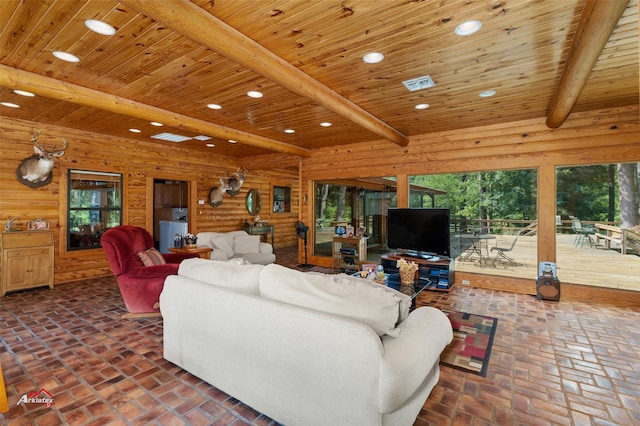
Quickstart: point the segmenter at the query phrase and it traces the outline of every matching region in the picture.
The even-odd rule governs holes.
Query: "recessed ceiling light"
[[[85,25],[91,30],[99,34],[104,35],[114,35],[116,32],[115,28],[105,22],[93,19],[85,20]]]
[[[206,146],[209,147],[215,147],[215,144],[211,143],[207,143]]]
[[[134,128],[130,128],[129,131],[133,133],[141,133],[141,130],[139,129]]]
[[[20,106],[16,104],[8,102],[0,102],[0,106],[1,105],[12,108],[20,108]]]
[[[80,61],[80,59],[76,56],[67,52],[59,51],[54,51],[52,54],[57,58],[64,61],[69,62],[76,63]]]
[[[157,122],[153,121],[155,122],[150,122],[150,123],[152,126],[161,127],[163,126],[163,124],[159,122]]]
[[[419,104],[415,105],[415,109],[421,110],[426,109],[428,109],[430,105],[425,103],[421,103],[423,104]]]
[[[496,93],[496,91],[494,90],[488,90],[479,93],[479,96],[483,98],[494,96]]]
[[[263,97],[263,94],[261,92],[257,91],[250,91],[246,93],[248,94],[247,95],[252,98],[259,98]]]
[[[328,122],[324,122],[320,123],[320,126],[324,127],[328,127],[332,126],[332,123]]]
[[[285,129],[284,132],[290,134],[296,133],[295,132],[295,130],[293,129]]]
[[[211,109],[216,110],[222,109],[223,108],[220,105],[216,104],[211,103],[213,104],[207,104],[207,107]]]
[[[470,35],[476,32],[480,29],[482,25],[480,21],[476,20],[470,20],[462,23],[457,26],[454,31],[455,35],[464,36]]]
[[[383,54],[379,52],[369,52],[363,56],[363,61],[366,63],[373,64],[381,62],[384,58]]]
[[[16,89],[12,91],[15,92],[13,93],[23,96],[29,97],[33,97],[36,95],[30,92],[17,89]]]
[[[236,144],[237,142],[236,140],[230,139],[227,141],[232,144]]]

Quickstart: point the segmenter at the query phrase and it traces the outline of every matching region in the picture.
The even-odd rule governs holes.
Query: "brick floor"
[[[186,425],[271,425],[272,420],[163,359],[162,354],[162,318],[120,320],[120,315],[125,313],[115,279],[108,277],[58,285],[53,289],[44,288],[11,293],[0,299],[0,355],[10,407],[3,419],[9,425]],[[492,316],[499,319],[487,376],[482,377],[446,367],[441,367],[441,378],[417,419],[415,425],[640,425],[640,306],[632,303],[625,305],[592,300],[545,302],[528,295],[484,290],[457,284],[450,293],[426,292],[419,297],[417,304]],[[53,407],[31,404],[16,405],[21,396],[44,388],[55,397]],[[295,253],[280,250],[278,263],[296,266]]]

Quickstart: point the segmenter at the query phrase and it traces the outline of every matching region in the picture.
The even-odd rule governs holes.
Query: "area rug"
[[[451,344],[447,346],[441,356],[441,364],[465,371],[485,377],[487,370],[489,360],[494,337],[497,326],[497,318],[472,314],[461,312],[451,311],[446,313],[450,320],[453,328],[453,340]]]

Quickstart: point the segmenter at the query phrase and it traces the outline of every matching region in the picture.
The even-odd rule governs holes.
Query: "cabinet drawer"
[[[53,233],[50,231],[28,231],[26,232],[17,232],[5,233],[2,235],[3,243],[3,249],[40,246],[48,246],[53,244]]]
[[[47,247],[41,248],[35,248],[15,249],[7,250],[6,255],[7,259],[11,259],[15,258],[36,256],[47,255],[51,252],[51,248]]]

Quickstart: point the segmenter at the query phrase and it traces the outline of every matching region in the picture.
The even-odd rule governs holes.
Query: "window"
[[[635,271],[640,253],[640,210],[638,163],[618,163],[556,168],[557,199],[556,204],[556,244],[558,271],[560,280],[578,284],[596,286],[611,286],[619,289],[639,291],[638,276]]]
[[[528,278],[537,274],[536,255],[537,241],[537,172],[534,168],[533,169],[509,170],[414,176],[410,176],[410,207],[449,208],[451,213],[451,249],[452,257],[456,258],[456,269],[464,272],[483,273]]]
[[[273,188],[273,212],[278,213],[291,211],[291,187],[275,186]]]
[[[376,260],[375,253],[386,253],[381,248],[386,244],[386,212],[388,208],[397,206],[395,178],[385,177],[379,178],[333,180],[329,182],[315,182],[314,217],[315,228],[313,246],[313,254],[321,256],[332,256],[332,239],[336,232],[336,226],[351,226],[356,230],[363,228],[367,238],[368,254],[372,260]]]
[[[68,219],[67,250],[71,251],[96,248],[100,247],[100,237],[104,231],[114,226],[120,225],[122,221],[122,174],[74,170],[69,170],[68,179]]]

